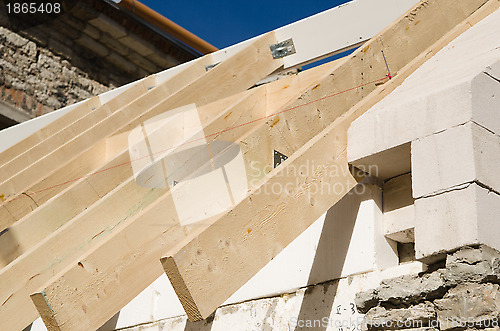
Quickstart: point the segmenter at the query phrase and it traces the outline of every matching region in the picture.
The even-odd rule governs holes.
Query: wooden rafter
[[[83,277],[78,276],[80,284],[78,288],[85,288],[83,301],[87,302],[88,312],[92,311],[92,319],[87,318],[85,314],[75,315],[66,322],[59,321],[71,328],[77,328],[79,324],[84,328],[96,327],[111,317],[119,309],[163,273],[161,268],[141,268],[141,272],[137,273],[136,265],[145,265],[153,261],[158,262],[164,251],[165,246],[170,247],[183,238],[192,228],[180,226],[175,219],[175,208],[172,201],[170,191],[160,192],[161,196],[143,210],[113,230],[113,234],[104,238],[90,254],[82,256],[70,265],[79,268],[70,268],[56,278],[76,280],[71,274],[84,272]],[[315,84],[322,70],[317,69],[300,73],[297,77],[291,77],[258,87],[248,96],[233,106],[218,114],[216,120],[206,124],[203,132],[208,134],[251,121],[263,116],[266,112],[277,110]],[[217,138],[226,141],[238,140],[261,123],[256,122],[252,125],[246,125],[230,131],[220,132]],[[99,273],[87,272],[77,262],[84,266],[93,265],[99,269]],[[130,188],[117,195],[142,189],[131,180]],[[118,267],[120,271],[120,284],[116,283],[113,278]],[[131,259],[135,262],[120,267],[124,260]],[[106,217],[119,223],[119,219],[107,213]],[[125,250],[121,249],[124,242],[128,242],[130,246]],[[93,287],[98,278],[103,287]],[[81,222],[82,226],[87,226],[89,221]],[[72,302],[79,305],[80,298]],[[101,291],[106,286],[107,295]],[[69,308],[72,305],[68,301],[65,305]],[[128,291],[119,291],[124,286]],[[142,253],[129,255],[133,251]],[[275,108],[269,110],[266,104]],[[102,201],[102,205],[106,207],[106,201]],[[97,299],[99,304],[91,304]],[[138,195],[131,201],[137,201]],[[64,319],[64,313],[58,315]],[[106,260],[108,265],[101,265]]]
[[[41,159],[52,151],[57,149],[64,145],[64,143],[81,134],[114,112],[120,109],[141,96],[156,85],[156,77],[153,75],[136,84],[125,92],[118,98],[114,98],[107,103],[92,110],[83,116],[76,118],[76,120],[27,150],[21,153],[0,167],[1,181],[5,181],[23,169],[27,168],[33,163]],[[72,118],[76,117],[74,113],[80,113],[80,107],[61,117],[61,121],[68,121],[68,117]],[[49,125],[50,129],[54,125]]]
[[[99,97],[94,97],[82,102],[66,114],[55,120],[40,130],[37,131],[4,151],[0,153],[0,166],[2,166],[45,140],[79,119],[83,117],[101,105]]]
[[[12,313],[18,305],[10,306],[8,302],[0,312],[0,321],[8,323],[23,323],[30,322],[36,313],[27,295],[49,277],[61,270],[81,254],[109,233],[109,229],[119,225],[122,220],[132,216],[153,201],[155,195],[162,194],[161,190],[151,190],[132,185],[133,176],[130,164],[116,173],[111,172],[86,178],[79,181],[61,195],[57,195],[53,200],[64,199],[67,203],[67,214],[53,217],[53,212],[60,212],[61,205],[51,205],[52,200],[42,207],[39,212],[28,215],[29,223],[35,224],[35,220],[40,223],[24,237],[31,235],[26,242],[32,248],[1,271],[0,278],[13,285],[6,287],[7,292],[0,294],[0,297],[9,298],[12,293],[17,298],[25,298],[23,311],[26,315],[22,318],[11,319]],[[135,121],[139,123],[146,118],[144,114],[151,117],[161,112],[189,103],[195,103],[201,107],[201,112],[207,114],[215,114],[243,97],[236,96],[223,100],[217,100],[245,90],[283,64],[280,60],[274,60],[268,50],[269,43],[275,42],[274,35],[270,33],[259,39],[246,50],[239,52],[189,84],[186,88],[162,100],[159,106],[155,102],[151,108],[137,111],[148,104],[135,102],[127,106],[129,113],[136,116],[125,125]],[[85,165],[86,173],[92,173],[106,165],[112,167],[129,157],[126,143],[106,164]],[[20,282],[18,270],[31,265],[29,275],[37,274],[37,278]],[[66,222],[66,216],[77,216],[76,218],[52,234],[45,240],[32,247],[37,242],[33,237],[40,239]],[[90,199],[79,201],[72,200],[78,193],[89,193]],[[100,145],[89,150],[104,152],[106,141],[102,140]],[[52,252],[44,259],[37,253]],[[34,231],[39,227],[42,233],[39,237]],[[141,207],[131,212],[130,207],[136,205]],[[27,307],[31,307],[31,314],[26,313]],[[85,159],[80,156],[79,161],[85,164]],[[210,101],[217,101],[214,105],[209,105]],[[219,84],[208,84],[215,80]],[[250,65],[243,68],[243,62]],[[74,234],[77,238],[71,237],[68,233]],[[252,95],[263,89],[257,89]],[[262,100],[262,97],[251,100]],[[238,101],[236,105],[243,106]],[[20,225],[26,222],[22,219]],[[209,123],[210,116],[206,116]],[[231,76],[232,80],[225,79]],[[246,110],[247,106],[239,111]],[[45,215],[44,219],[38,218]],[[95,229],[90,224],[95,224]],[[119,130],[117,134],[123,133]]]
[[[88,209],[80,212],[69,209],[68,213],[77,214],[68,220],[57,213],[61,205],[57,198],[53,203],[48,203],[43,206],[27,220],[27,226],[20,226],[18,230],[27,230],[24,232],[16,231],[20,238],[12,234],[13,240],[20,241],[17,246],[20,251],[12,253],[20,254],[14,261],[6,266],[0,273],[0,280],[4,286],[0,290],[0,298],[10,298],[0,311],[0,327],[14,325],[22,328],[29,324],[38,316],[35,308],[28,296],[55,274],[60,272],[72,264],[80,255],[96,246],[100,241],[111,235],[116,228],[129,217],[133,217],[139,211],[155,200],[164,190],[144,188],[126,181],[94,203],[78,198],[79,193],[89,194],[84,180],[80,185],[73,188],[70,193],[62,195],[59,199],[68,199],[67,206],[71,208],[74,203],[77,210],[88,203]],[[207,106],[201,109],[206,112],[219,110],[227,101],[223,100]],[[116,169],[126,177],[133,176],[130,166]],[[104,174],[94,180],[102,180],[108,177]],[[22,317],[12,315],[17,311],[22,312]],[[109,177],[116,178],[116,173]],[[46,232],[53,232],[48,237]],[[42,241],[36,243],[37,238]],[[20,224],[25,225],[21,220]]]
[[[66,146],[68,140],[58,138],[60,134],[65,135],[81,132],[79,136],[75,137],[94,145],[87,150],[75,150],[68,152],[68,162],[54,162],[52,171],[36,173],[37,166],[31,167],[19,168],[14,176],[0,184],[4,188],[3,195],[7,201],[0,205],[0,218],[2,222],[2,230],[6,228],[34,210],[73,183],[72,180],[86,175],[105,161],[106,151],[106,142],[102,140],[96,143],[96,138],[92,134],[92,128],[98,125],[104,125],[110,121],[106,115],[123,112],[127,108],[138,103],[147,108],[149,100],[154,101],[161,100],[184,87],[192,81],[203,75],[205,71],[204,64],[212,62],[210,56],[206,56],[199,63],[189,66],[179,73],[164,82],[156,89],[149,91],[150,87],[154,86],[154,77],[142,81],[126,91],[118,98],[113,99],[85,116],[83,121],[78,121],[67,126],[41,142],[36,146],[52,142],[53,143],[44,149],[59,151]],[[27,175],[22,185],[16,185],[16,178],[21,178],[22,174]],[[42,157],[37,160],[48,164],[51,159],[46,157]],[[73,118],[73,110],[61,118],[69,117]],[[32,158],[29,150],[22,154],[28,154],[23,158]],[[11,194],[5,193],[5,188],[10,186]],[[76,154],[77,158],[71,161],[71,156]],[[132,119],[134,114],[127,115]],[[82,133],[81,128],[85,129]]]
[[[37,161],[0,184],[0,191],[10,203],[2,205],[0,210],[5,215],[5,219],[12,219],[11,223],[28,213],[30,207],[34,209],[71,184],[71,180],[85,175],[106,161],[104,157],[106,144],[102,139],[114,134],[120,134],[128,131],[142,121],[155,116],[169,108],[176,108],[196,98],[198,105],[203,105],[225,96],[232,91],[240,91],[251,86],[282,65],[282,60],[273,60],[269,52],[258,52],[275,41],[274,33],[269,33],[256,41],[245,50],[240,51],[220,65],[218,69],[205,72],[205,62],[211,63],[211,58],[207,56],[208,60],[196,62],[185,70],[118,111],[112,113],[101,121]],[[32,196],[29,194],[49,187],[54,188]],[[203,71],[202,75],[191,84],[187,86],[182,86],[196,77]],[[249,70],[252,63],[258,64],[257,69]],[[66,181],[68,185],[60,185]],[[23,196],[24,191],[29,195]],[[217,85],[217,90],[212,92]],[[186,79],[186,75],[191,79]]]

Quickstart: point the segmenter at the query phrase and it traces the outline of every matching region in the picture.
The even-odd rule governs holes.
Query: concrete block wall
[[[412,229],[409,219],[413,219],[416,258],[427,263],[438,260],[445,254],[466,245],[486,244],[498,249],[500,245],[497,221],[500,200],[499,190],[500,178],[496,169],[500,159],[500,48],[500,11],[497,11],[457,38],[419,68],[396,90],[353,123],[349,131],[348,146],[348,159],[354,165],[362,169],[375,169],[381,174],[387,185],[398,177],[386,178],[411,172],[412,199],[416,201],[397,211],[402,215],[396,222],[390,220],[393,210],[385,215],[387,237],[401,240],[404,229]],[[387,192],[384,202],[391,202]]]
[[[416,214],[417,224],[415,233],[417,258],[421,259],[432,258],[439,254],[456,249],[464,245],[487,244],[500,250],[500,229],[498,225],[498,216],[500,212],[500,177],[497,170],[500,159],[500,136],[473,122],[467,122],[466,124],[450,128],[442,132],[412,142],[412,161],[414,181],[413,194],[416,199]],[[500,113],[496,117],[500,120]],[[495,122],[494,116],[491,122]]]

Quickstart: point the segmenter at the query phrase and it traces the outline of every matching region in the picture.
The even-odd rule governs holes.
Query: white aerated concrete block
[[[461,187],[431,197],[421,198],[415,201],[416,220],[415,227],[415,242],[416,258],[424,261],[439,254],[455,250],[465,245],[485,244],[496,249],[500,249],[500,228],[498,223],[500,212],[500,195],[490,191],[476,184],[466,184]]]
[[[471,121],[463,125],[457,126],[436,134],[414,141],[412,145],[413,191],[413,197],[420,197],[429,195],[469,182],[477,181],[500,193],[500,173],[497,168],[500,163],[500,136],[496,135]]]

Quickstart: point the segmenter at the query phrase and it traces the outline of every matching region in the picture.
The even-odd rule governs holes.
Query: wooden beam
[[[74,138],[59,148],[9,179],[0,185],[0,191],[7,200],[21,194],[40,179],[55,173],[60,182],[72,179],[62,175],[66,170],[68,164],[78,160],[78,165],[84,167],[86,159],[78,156],[88,150],[98,141],[113,134],[120,134],[127,131],[136,126],[141,122],[155,116],[169,108],[176,108],[184,105],[192,100],[197,100],[197,105],[204,105],[220,98],[246,89],[282,65],[282,61],[273,59],[269,51],[269,44],[276,41],[273,33],[269,33],[253,43],[247,50],[243,50],[236,54],[206,73],[194,82],[183,89],[165,99],[164,83],[121,110],[112,114],[82,134]],[[11,215],[16,213],[7,207]],[[75,177],[86,175],[86,171]],[[175,76],[168,81],[175,82]],[[198,60],[195,65],[202,65]]]
[[[22,170],[27,168],[32,164],[59,148],[74,137],[79,135],[123,107],[132,102],[156,86],[156,77],[152,75],[141,81],[128,89],[118,97],[78,118],[73,122],[29,149],[25,151],[0,167],[0,183],[13,176]],[[75,117],[72,111],[60,118],[71,117]]]
[[[112,230],[144,208],[163,192],[161,189],[147,189],[134,184],[131,168],[129,164],[117,177],[115,173],[103,173],[95,178],[87,178],[78,188],[95,196],[94,190],[102,194],[107,190],[111,190],[111,183],[117,187],[104,197],[38,244],[7,266],[0,274],[1,283],[9,284],[9,293],[0,293],[0,298],[15,298],[16,306],[10,306],[11,299],[7,303],[0,311],[0,321],[9,320],[6,325],[17,323],[24,324],[36,315],[31,302],[24,301],[20,310],[18,298],[27,298],[30,293],[45,280],[64,268],[78,256],[110,234]],[[195,93],[183,94],[182,102],[192,102],[201,105],[200,116],[210,123],[209,129],[224,128],[225,124],[244,120],[253,116],[247,109],[254,107],[256,101],[261,102],[266,99],[265,91],[269,88],[264,86],[218,102],[204,106],[211,97],[205,94],[198,98]],[[271,63],[258,57],[257,65],[265,67],[251,70],[252,60],[256,52],[261,52],[263,46],[268,47],[270,35],[264,40],[259,41],[257,51],[250,52],[250,67],[240,70],[238,74],[245,75],[239,79],[229,80],[216,85],[210,85],[212,89],[222,87],[222,91],[217,91],[216,98],[226,95],[230,95],[242,89],[243,80],[251,80],[243,84],[251,85],[262,78],[264,71],[271,71],[270,66],[279,66],[280,61]],[[40,214],[34,215],[31,223],[43,221],[38,216],[45,215],[49,228],[54,228],[54,214],[41,211]],[[210,117],[224,109],[236,99],[244,98],[245,102],[240,101],[231,107],[228,114],[218,115],[215,121],[209,121]],[[110,166],[124,160],[128,155],[128,151],[124,150],[115,158],[110,161]],[[204,83],[192,83],[188,89],[203,90],[210,94],[210,89],[205,88]],[[72,190],[64,201],[71,204],[71,197],[83,191]],[[25,317],[9,318],[13,311],[22,311]],[[43,222],[27,235],[38,236],[32,232],[38,229],[46,233]],[[48,211],[55,212],[61,205],[53,205]],[[171,109],[171,104],[164,103],[164,111]],[[226,74],[223,64],[219,64],[221,74]],[[83,208],[85,204],[76,203],[76,208]],[[286,84],[286,80],[268,85]],[[20,270],[28,271],[23,279]],[[33,310],[31,315],[27,313],[28,306]],[[61,217],[55,216],[59,222],[65,222]],[[31,246],[34,242],[32,237],[28,239]],[[28,290],[21,286],[29,284]],[[220,76],[212,73],[211,78]],[[240,55],[238,61],[245,61]],[[77,213],[78,211],[70,210],[69,213]],[[155,107],[155,111],[160,111],[160,107]],[[14,285],[16,281],[21,287]],[[289,96],[283,102],[293,97]],[[234,62],[231,58],[226,61]],[[263,106],[256,109],[265,109]],[[24,279],[25,283],[18,281]],[[280,85],[280,89],[286,88]],[[30,280],[33,275],[37,276]]]
[[[0,153],[0,166],[2,166],[18,156],[69,125],[70,125],[76,121],[101,105],[99,97],[93,97],[76,106],[67,113],[52,122],[40,130],[37,131],[4,151]]]
[[[167,189],[154,189],[142,187],[135,184],[130,164],[124,167],[125,177],[133,180],[126,180],[108,194],[67,222],[63,222],[62,226],[38,243],[30,248],[0,271],[0,281],[3,285],[0,289],[0,301],[4,303],[0,311],[0,329],[23,329],[39,316],[32,303],[29,296],[52,277],[72,265],[79,256],[96,247],[100,242],[113,234],[130,219],[157,199]],[[29,232],[25,234],[26,241],[37,235],[36,231],[45,232],[44,223],[50,228],[54,226],[50,223],[52,217],[59,217],[54,214],[39,212],[29,225],[34,225],[34,229],[23,228]],[[226,111],[245,112],[248,101],[256,99],[255,97],[249,98],[255,92],[239,94],[238,101],[234,97],[228,98],[234,102]],[[199,109],[206,113],[218,113],[227,104],[227,100],[222,100],[205,106]],[[57,211],[57,207],[66,208],[58,204],[46,204],[51,212]],[[109,177],[110,173],[103,173],[97,180]],[[36,220],[40,221],[41,225],[36,225]],[[207,121],[211,120],[208,115]],[[68,200],[69,205],[73,202]]]
[[[0,236],[0,256],[4,260],[0,262],[1,268],[28,250],[36,244],[120,185],[126,181],[133,183],[134,179],[130,165],[130,155],[127,149],[118,153],[113,159],[94,170],[95,175],[80,179],[52,198],[49,202],[42,205],[11,226],[8,230]],[[290,77],[280,81],[271,83],[265,86],[266,95],[262,96],[267,102],[267,109],[279,109],[278,105],[288,102],[296,97],[300,90],[311,84],[318,78],[319,70],[316,68],[300,74],[301,80]],[[227,108],[245,95],[249,95],[254,89],[227,98],[210,105],[207,110],[201,110],[199,115],[208,116],[213,116],[213,109],[218,110]],[[214,121],[205,127],[205,132],[217,132],[225,129],[228,123],[228,118],[220,121]],[[338,62],[332,62],[326,66],[336,66]],[[265,91],[260,86],[258,91]],[[256,107],[247,106],[250,110]],[[128,187],[121,185],[122,190]],[[141,195],[136,198],[141,201]],[[229,116],[236,116],[234,112]],[[206,119],[202,122],[209,123]],[[118,191],[114,191],[115,196]],[[269,114],[260,114],[264,116]]]
[[[75,178],[79,178],[91,172],[105,162],[108,156],[106,142],[102,141],[96,144],[62,167],[55,166],[53,172],[44,178],[33,174],[32,179],[27,182],[33,182],[30,187],[8,198],[3,195],[3,200],[8,200],[0,205],[1,230],[3,230],[34,210],[54,196],[62,191],[73,183]],[[212,62],[211,55],[201,58],[193,64],[185,68],[162,83],[159,87],[152,90],[131,103],[128,98],[115,98],[109,101],[105,108],[100,109],[103,114],[111,114],[109,108],[113,109],[120,108],[119,112],[125,108],[141,105],[146,110],[158,102],[167,98],[201,76],[206,72],[205,65]],[[133,113],[128,113],[131,119],[137,115]],[[68,153],[68,158],[71,159],[71,153]],[[81,134],[78,138],[85,139]],[[3,185],[9,185],[8,180]]]
[[[119,192],[126,191],[134,182],[129,151],[126,149],[121,151],[118,155],[93,171],[95,174],[78,180],[24,217],[10,226],[5,232],[0,235],[0,269],[19,256],[26,252],[53,232],[97,202],[101,199],[103,203],[108,203],[105,196],[112,191],[115,195]],[[203,120],[208,123],[221,109],[227,109],[252,91],[246,91],[226,98],[219,100],[200,109],[200,114],[204,114]],[[124,200],[131,192],[123,192]],[[145,197],[141,194],[137,198],[137,202]],[[106,218],[106,214],[102,214],[100,218]],[[119,185],[126,182],[128,185]],[[120,186],[119,190],[114,189]]]
[[[120,223],[122,218],[110,216],[108,211],[105,223],[112,220],[116,226],[112,234],[102,233],[106,237],[90,253],[88,260],[96,260],[94,266],[99,269],[99,273],[88,273],[78,288],[85,289],[83,294],[86,307],[90,307],[87,312],[79,311],[69,323],[63,322],[71,328],[97,328],[141,291],[156,279],[162,272],[162,268],[147,268],[138,274],[136,266],[153,260],[156,264],[163,253],[163,245],[173,245],[178,239],[183,238],[188,228],[180,227],[175,219],[175,208],[169,192],[161,192],[160,198],[129,218],[126,223]],[[314,85],[318,75],[323,76],[322,70],[318,69],[304,72],[295,77],[289,77],[251,90],[252,96],[243,100],[238,105],[219,114],[216,120],[204,128],[205,134],[210,135],[216,132],[220,134],[208,137],[209,141],[214,139],[226,141],[238,140],[244,134],[264,122],[259,120],[249,125],[240,125],[264,116],[266,111],[272,111],[265,106],[266,102],[277,110]],[[86,231],[93,219],[103,219],[95,215],[83,218],[81,223],[82,231]],[[130,238],[131,234],[136,238],[129,242],[131,251],[122,249],[124,243],[123,238]],[[119,268],[123,259],[133,258],[136,262]],[[129,189],[122,190],[124,194],[141,188],[132,182]],[[87,262],[82,258],[72,261],[68,268],[79,263],[85,266]],[[120,271],[120,284],[113,280],[117,266]],[[108,265],[96,266],[104,261],[98,256],[109,256]],[[91,285],[98,277],[102,286],[95,287]],[[130,201],[141,204],[140,194]],[[64,305],[79,304],[79,299],[74,299]],[[102,200],[100,204],[104,208],[110,203]],[[132,202],[128,202],[126,210],[133,209]],[[229,126],[238,128],[220,133]],[[99,307],[89,302],[99,302],[100,309],[93,309]],[[99,225],[94,231],[99,232],[103,225]],[[131,256],[130,251],[143,253]],[[114,194],[110,197],[117,197],[121,194]],[[60,238],[69,238],[66,234]],[[121,197],[118,201],[125,201]],[[111,210],[118,210],[114,206]],[[153,210],[148,210],[154,205]],[[172,214],[172,218],[166,216]],[[78,231],[72,231],[81,235]],[[88,281],[88,285],[82,285]],[[106,287],[106,293],[102,292]]]
[[[100,136],[109,136],[121,127],[117,118],[124,122],[133,120],[140,114],[177,92],[191,82],[205,74],[205,64],[211,63],[211,56],[208,55],[191,65],[131,103],[127,102],[125,106],[99,122],[94,124],[86,131],[66,142],[60,147],[26,168],[18,170],[16,174],[0,184],[0,191],[5,200],[11,200],[22,195],[23,192],[29,193],[36,192],[35,185],[55,173],[54,181],[45,182],[42,187],[36,187],[37,191],[84,175],[98,165],[92,165],[92,169],[80,173],[73,171],[78,167],[82,167],[90,161],[94,162],[99,159],[103,162],[105,153],[100,153],[100,150],[90,151],[90,145],[95,149],[95,144],[100,140]],[[34,205],[27,200],[35,199],[35,205],[39,205],[44,202],[36,200],[43,195],[35,195],[26,199],[22,198],[17,200],[24,200],[24,205]],[[80,154],[80,160],[73,165],[69,163]],[[69,167],[73,170],[69,177],[64,175]],[[15,209],[7,207],[12,215],[17,216]],[[104,114],[109,113],[109,109],[104,108]],[[95,132],[100,128],[102,128],[100,132]],[[49,168],[52,160],[52,169]],[[104,132],[103,128],[110,131]],[[94,153],[98,156],[91,157]]]
[[[348,103],[356,101],[334,99],[323,104],[317,103],[303,110],[303,115],[294,122],[288,117],[290,127],[297,127],[301,121],[316,122],[310,117],[316,111],[321,112],[329,108],[340,108],[341,114],[321,132],[296,151],[284,164],[267,175],[256,189],[236,207],[213,223],[190,234],[162,260],[162,264],[190,320],[199,320],[207,317],[270,261],[356,184],[348,169],[346,158],[346,137],[350,123],[391,92],[430,57],[471,26],[499,7],[500,1],[494,0],[484,5],[485,1],[470,1],[457,6],[456,1],[424,1],[406,15],[386,29],[363,48],[353,54],[351,60],[344,63],[343,67],[348,67],[369,76],[366,65],[380,66],[379,51],[384,50],[392,70],[398,74],[392,80],[377,88],[369,87],[370,95],[358,101],[352,109]],[[289,144],[284,151],[293,150],[302,137],[287,136]],[[321,92],[325,95],[331,88],[331,78],[320,83],[326,88]],[[273,187],[292,188],[284,194],[274,194]],[[272,135],[272,130],[263,130],[259,136]],[[297,169],[307,169],[305,175],[297,175]],[[339,68],[340,77],[347,77],[347,72]],[[253,149],[263,147],[256,144]],[[359,61],[367,61],[362,66]],[[280,142],[274,140],[275,147]]]

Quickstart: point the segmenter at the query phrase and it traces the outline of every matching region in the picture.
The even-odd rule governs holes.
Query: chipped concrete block
[[[354,301],[359,312],[365,314],[371,309],[379,305],[378,291],[375,289],[371,289],[369,290],[360,292],[355,295]]]
[[[403,307],[412,304],[416,304],[424,300],[430,300],[441,297],[446,291],[446,285],[441,272],[437,271],[420,277],[417,275],[409,275],[382,281],[379,288],[377,290],[377,296],[380,301],[386,302],[396,307]]]
[[[456,250],[462,246],[484,244],[496,249],[500,250],[500,227],[498,227],[498,215],[500,215],[500,195],[490,191],[474,183],[465,185],[435,196],[417,199],[415,203],[416,218],[415,227],[415,244],[416,258],[423,261],[429,261],[440,254]]]
[[[485,245],[463,247],[453,253],[448,253],[445,266],[429,273],[422,273],[411,275],[404,275],[382,281],[379,286],[356,294],[355,301],[358,311],[365,314],[365,325],[367,330],[396,330],[429,327],[441,330],[474,330],[494,327],[498,331],[500,314],[500,285],[498,285],[500,272],[500,252]]]
[[[444,131],[412,142],[413,197],[420,197],[433,194],[466,183],[476,181],[500,193],[500,174],[496,169],[500,161],[500,136],[496,135],[482,127],[472,122],[450,128]]]
[[[384,183],[383,192],[383,203],[384,235],[390,239],[402,243],[407,243],[414,242],[414,227],[415,221],[414,200],[412,196],[412,191],[411,174],[408,174],[396,177]]]
[[[375,307],[380,306],[394,308],[406,308],[413,305],[443,297],[447,290],[448,286],[444,278],[445,270],[440,269],[436,271],[422,275],[414,274],[409,274],[384,280],[380,284],[377,288],[357,293],[354,300],[360,313],[366,313]]]

